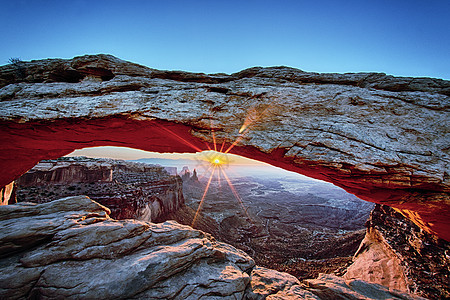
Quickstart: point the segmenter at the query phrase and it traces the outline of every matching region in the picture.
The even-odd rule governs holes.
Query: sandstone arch
[[[24,63],[20,77],[12,65],[0,67],[0,166],[3,171],[0,175],[0,186],[7,185],[43,158],[56,158],[83,147],[108,145],[129,147],[158,152],[193,152],[214,147],[214,141],[232,153],[259,160],[312,177],[331,182],[365,200],[389,205],[399,210],[424,229],[450,241],[449,158],[449,127],[450,82],[437,79],[421,78],[398,78],[381,74],[316,74],[285,67],[265,68],[254,68],[230,75],[220,74],[209,75],[170,71],[159,71],[123,61],[108,55],[78,57],[70,60],[44,60]]]

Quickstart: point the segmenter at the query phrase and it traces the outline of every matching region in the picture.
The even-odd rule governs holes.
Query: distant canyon
[[[446,293],[445,270],[440,270],[440,265],[445,263],[448,245],[437,245],[433,239],[414,229],[415,225],[411,224],[387,208],[378,207],[373,211],[373,205],[327,183],[300,177],[287,172],[281,177],[263,173],[256,175],[259,168],[231,175],[230,182],[216,177],[212,180],[205,194],[209,174],[200,174],[200,180],[189,167],[167,167],[134,162],[80,157],[69,157],[56,160],[44,160],[17,180],[17,200],[43,203],[69,196],[86,195],[111,209],[111,216],[117,219],[133,219],[157,222],[173,220],[211,234],[220,241],[228,243],[244,251],[253,258],[258,265],[289,273],[301,280],[318,278],[319,274],[326,273],[349,278],[363,278],[370,282],[379,283],[399,290],[410,291],[428,296]],[[394,223],[403,222],[409,228],[407,232],[416,232],[412,240],[398,241],[399,237],[393,237],[387,219]],[[417,251],[434,253],[426,260],[418,264],[416,255],[404,245],[405,241],[415,246]],[[444,277],[430,276],[424,267],[431,268]],[[375,261],[381,259],[385,265],[380,268]],[[176,173],[171,176],[168,171]],[[199,206],[203,195],[203,203]],[[195,218],[198,209],[199,216]]]

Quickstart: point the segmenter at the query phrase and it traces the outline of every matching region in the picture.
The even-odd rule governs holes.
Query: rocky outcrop
[[[368,222],[366,235],[354,257],[354,261],[344,276],[345,279],[360,279],[368,282],[377,283],[395,289],[420,295],[432,299],[448,299],[450,295],[449,279],[450,275],[450,243],[436,238],[429,234],[389,207],[377,205],[373,211]]]
[[[251,282],[246,294],[246,299],[267,299],[271,300],[298,299],[425,299],[416,296],[383,287],[384,286],[369,284],[361,280],[345,280],[337,276],[326,274],[320,274],[318,278],[313,280],[306,280],[305,283],[300,283],[295,277],[288,274],[256,266],[251,273]]]
[[[79,196],[37,205],[21,204],[2,207],[0,211],[2,229],[0,253],[2,259],[0,298],[33,298],[101,299],[126,298],[141,299],[164,298],[195,299],[209,295],[242,298],[245,288],[249,281],[249,277],[244,271],[251,269],[254,263],[251,258],[242,252],[227,245],[216,242],[209,235],[172,222],[156,224],[132,220],[116,221],[108,217],[109,209],[94,202],[83,196]]]
[[[0,205],[6,205],[16,203],[16,186],[15,182],[11,182],[11,183],[1,188],[0,189]]]
[[[402,266],[402,261],[396,254],[394,249],[392,249],[379,232],[373,228],[369,228],[364,239],[355,255],[353,264],[348,268],[344,278],[351,279],[361,279],[370,282],[376,283],[399,290],[407,291],[409,282],[407,280],[405,274],[406,273],[405,266]]]
[[[223,146],[223,150],[262,161],[312,177],[334,183],[365,200],[388,205],[396,208],[426,231],[450,241],[450,224],[448,128],[450,97],[450,82],[438,79],[396,77],[373,73],[343,74],[326,74],[308,73],[287,67],[254,68],[230,75],[218,74],[209,75],[150,69],[106,55],[81,56],[70,60],[44,60],[21,63],[19,73],[15,65],[0,66],[0,139],[3,143],[0,153],[0,168],[9,171],[0,173],[0,186],[5,186],[43,159],[60,157],[78,148],[103,145],[125,146],[159,152],[193,152],[215,148],[214,142]]]
[[[67,159],[51,160],[45,160],[40,162],[17,180],[17,184],[23,187],[63,184],[64,185],[76,183],[113,182],[113,170],[112,163],[109,161],[95,160],[86,158],[80,159],[65,158]]]
[[[76,196],[41,204],[22,203],[0,207],[0,293],[1,299],[55,299],[202,299],[312,299],[380,299],[380,294],[383,298],[396,299],[416,299],[418,298],[359,281],[345,281],[334,276],[323,276],[305,285],[290,275],[254,266],[253,260],[243,252],[223,243],[218,242],[209,235],[174,222],[167,222],[159,224],[134,220],[117,221],[109,217],[109,209],[83,196]]]
[[[64,157],[57,160],[46,160],[39,163],[17,180],[18,189],[17,194],[18,201],[41,203],[65,197],[83,194],[111,209],[111,216],[116,219],[127,219],[131,218],[146,221],[163,220],[165,216],[181,207],[184,203],[182,183],[180,177],[169,175],[163,167],[120,160],[106,159],[98,159],[82,157]]]
[[[309,291],[314,293],[321,299],[425,299],[418,296],[415,296],[374,284],[370,284],[362,280],[345,280],[339,277],[327,274],[322,274],[316,279],[305,280]]]

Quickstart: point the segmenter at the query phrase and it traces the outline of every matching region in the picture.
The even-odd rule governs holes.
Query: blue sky
[[[1,31],[0,64],[6,64],[11,56],[27,60],[54,57],[68,58],[85,54],[106,53],[151,67],[161,69],[174,69],[210,73],[221,72],[230,73],[254,66],[286,65],[307,71],[324,72],[363,72],[374,71],[403,76],[423,76],[450,79],[450,0],[405,1],[401,0],[347,1],[293,1],[285,0],[263,1],[229,1],[123,0],[96,1],[92,0],[50,1],[0,0],[0,25]]]

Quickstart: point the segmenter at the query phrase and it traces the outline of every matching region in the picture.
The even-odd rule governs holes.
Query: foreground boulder
[[[167,222],[160,224],[131,220],[115,220],[108,217],[109,209],[83,196],[75,196],[40,204],[22,203],[0,207],[0,299],[42,298],[87,299],[199,299],[203,297],[214,299],[328,299],[330,295],[347,299],[369,299],[381,294],[392,299],[416,299],[410,295],[394,292],[380,286],[343,280],[335,276],[322,277],[305,285],[290,275],[272,270],[256,267],[249,256],[231,246],[216,241],[208,234],[174,222]]]
[[[1,225],[1,240],[0,253],[2,260],[0,298],[45,297],[81,298],[100,299],[129,298],[133,297],[147,299],[152,297],[165,298],[191,296],[196,299],[209,293],[222,296],[233,296],[242,298],[246,287],[250,280],[246,272],[254,266],[253,260],[242,252],[225,244],[214,241],[211,236],[186,226],[171,222],[156,224],[132,220],[117,221],[108,217],[109,209],[83,196],[62,199],[40,205],[22,204],[3,206],[0,211]]]

